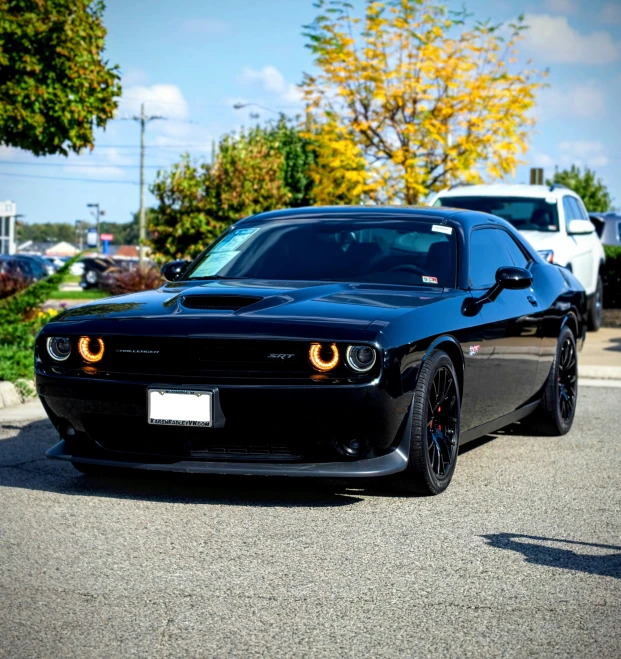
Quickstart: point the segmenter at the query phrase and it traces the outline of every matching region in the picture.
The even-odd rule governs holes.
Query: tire
[[[555,356],[549,375],[544,388],[544,393],[541,405],[530,421],[531,431],[537,434],[552,436],[561,436],[566,434],[572,427],[578,395],[578,384],[577,355],[575,338],[572,332],[568,327],[564,327],[560,333]]]
[[[588,313],[588,330],[597,332],[600,329],[602,320],[603,298],[604,287],[601,275],[598,276],[595,292],[590,302]]]
[[[441,350],[434,350],[422,366],[414,393],[413,400],[410,452],[408,465],[405,470],[392,477],[393,488],[404,494],[429,495],[438,495],[449,486],[455,469],[459,444],[460,412],[460,399],[458,382],[453,364],[449,356]],[[433,417],[429,414],[433,411]]]

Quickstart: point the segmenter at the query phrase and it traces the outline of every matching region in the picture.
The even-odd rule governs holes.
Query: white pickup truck
[[[496,215],[510,222],[533,246],[547,261],[570,269],[583,286],[588,296],[589,310],[589,329],[597,331],[601,324],[603,289],[602,270],[605,260],[603,247],[581,199],[577,194],[564,186],[557,184],[551,186],[506,184],[454,186],[437,194],[430,202],[432,206],[445,206],[485,212]]]

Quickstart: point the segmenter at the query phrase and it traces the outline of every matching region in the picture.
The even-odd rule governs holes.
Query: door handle
[[[531,305],[535,307],[536,306],[538,306],[538,302],[534,296],[530,295],[528,295],[527,298]]]

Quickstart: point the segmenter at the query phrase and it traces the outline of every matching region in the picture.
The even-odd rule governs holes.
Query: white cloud
[[[602,21],[607,24],[621,24],[621,4],[618,2],[608,2],[603,8],[600,17]]]
[[[601,31],[582,34],[568,24],[568,19],[564,16],[552,16],[545,14],[526,14],[525,23],[531,27],[525,33],[524,46],[534,56],[540,58],[542,64],[558,63],[607,64],[618,60],[621,50],[620,44],[616,43],[608,32]]]
[[[602,167],[607,165],[611,162],[606,153],[605,145],[598,141],[576,140],[578,141],[564,141],[559,144],[559,149],[561,153],[560,161],[562,165],[566,165],[575,164],[579,166],[586,165],[593,167]]]
[[[588,81],[576,84],[571,87],[553,87],[543,90],[539,96],[537,108],[541,118],[545,120],[560,117],[574,117],[583,119],[603,116],[605,112],[605,90],[595,81]]]
[[[551,11],[556,13],[567,14],[575,13],[577,10],[577,0],[545,0],[544,3],[545,8]]]
[[[160,115],[172,119],[186,119],[189,113],[188,104],[178,86],[169,84],[156,84],[148,87],[137,85],[126,88],[121,99],[118,112],[118,117],[135,116],[140,114],[141,103],[145,102],[145,112],[149,115]]]
[[[302,96],[295,84],[287,83],[283,75],[273,66],[268,65],[259,70],[246,67],[243,71],[241,78],[243,82],[254,83],[260,83],[264,89],[277,95],[285,102],[294,103],[300,102]]]
[[[221,20],[215,19],[193,19],[189,20],[183,21],[182,26],[184,30],[188,32],[206,35],[217,35],[225,33],[228,31],[229,25]]]

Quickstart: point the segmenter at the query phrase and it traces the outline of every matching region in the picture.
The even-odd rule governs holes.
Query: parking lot
[[[454,481],[446,493],[436,498],[403,498],[391,496],[378,487],[296,480],[217,479],[197,476],[87,479],[67,464],[44,460],[44,451],[57,440],[48,420],[0,418],[0,592],[0,655],[4,657],[165,656],[581,656],[621,656],[621,493],[618,486],[621,467],[621,388],[582,387],[573,431],[564,438],[522,436],[519,425],[467,447],[460,455]]]

